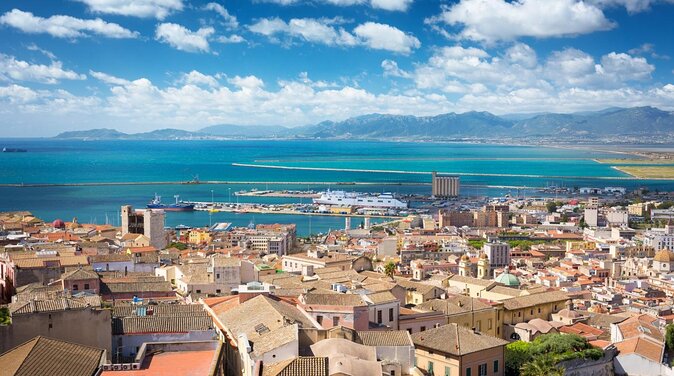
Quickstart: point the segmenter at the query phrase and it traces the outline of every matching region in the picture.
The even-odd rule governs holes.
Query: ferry
[[[397,199],[390,193],[384,193],[377,195],[370,195],[356,192],[332,191],[329,190],[320,194],[320,197],[312,199],[314,204],[348,206],[377,207],[403,209],[408,207],[408,203]]]
[[[186,203],[179,201],[179,195],[175,195],[175,204],[165,204],[161,203],[161,196],[155,195],[154,199],[149,202],[146,207],[149,209],[162,209],[166,211],[191,211],[195,210],[195,204]]]

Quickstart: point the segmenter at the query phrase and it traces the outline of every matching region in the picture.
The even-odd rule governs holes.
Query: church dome
[[[658,262],[662,262],[665,263],[674,262],[674,252],[671,251],[667,249],[663,249],[655,254],[654,259],[654,261]]]
[[[488,257],[486,253],[482,253],[479,258],[482,259],[488,259]]]
[[[65,228],[65,223],[61,219],[57,219],[52,222],[52,226],[55,228],[61,229]]]
[[[464,262],[468,262],[469,264],[470,260],[470,257],[468,255],[464,254],[461,258],[460,261]]]
[[[504,284],[505,286],[514,287],[519,287],[520,283],[518,278],[515,275],[505,272],[496,277],[495,280],[496,282]]]

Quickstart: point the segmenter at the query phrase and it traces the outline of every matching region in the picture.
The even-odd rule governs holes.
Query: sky
[[[132,133],[167,128],[194,130],[217,124],[298,126],[374,113],[426,116],[450,112],[487,111],[497,114],[588,111],[614,107],[654,106],[672,112],[674,103],[674,0],[466,0],[444,1],[422,0],[234,0],[220,1],[158,0],[3,0],[0,5],[0,137],[51,136],[67,130],[110,128]]]

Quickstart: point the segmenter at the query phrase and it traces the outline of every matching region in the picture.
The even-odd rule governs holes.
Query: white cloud
[[[191,72],[183,74],[179,82],[186,84],[199,86],[201,85],[209,87],[217,87],[220,85],[216,77],[209,75],[204,74],[193,69]]]
[[[570,48],[559,51],[554,51],[545,59],[541,61],[533,49],[525,44],[517,43],[493,57],[485,50],[473,47],[452,46],[437,49],[427,62],[417,64],[410,76],[419,90],[439,90],[449,93],[478,93],[493,91],[506,95],[519,90],[539,90],[549,92],[561,91],[573,88],[591,90],[617,89],[629,86],[632,81],[648,81],[655,67],[642,57],[637,57],[624,53],[612,52],[601,57],[598,61],[590,55],[582,51]],[[395,67],[382,65],[385,71],[393,72]]]
[[[214,11],[220,15],[223,19],[224,25],[230,29],[234,29],[238,27],[238,22],[237,18],[229,13],[226,8],[220,4],[213,2],[206,4],[205,9]]]
[[[405,78],[410,78],[411,76],[409,73],[399,68],[396,61],[386,59],[382,61],[381,66],[384,71],[384,76],[389,76]]]
[[[290,37],[298,38],[308,42],[330,45],[351,46],[359,43],[354,36],[342,28],[337,28],[332,25],[336,21],[329,19],[315,19],[311,18],[291,19],[288,23],[278,18],[270,18],[268,19],[261,19],[248,27],[250,31],[269,37],[273,37],[278,34],[284,34]]]
[[[183,10],[183,4],[182,0],[77,0],[87,5],[91,11],[99,13],[113,14],[146,18],[151,17],[159,19],[163,19],[171,13],[177,11]]]
[[[209,52],[210,49],[208,39],[215,31],[213,27],[204,27],[194,32],[180,25],[172,23],[162,23],[157,26],[155,39],[168,44],[179,50],[190,52]]]
[[[10,102],[11,104],[19,102],[30,102],[38,97],[38,93],[29,88],[21,86],[14,84],[4,87],[0,87],[0,99],[4,98]]]
[[[216,38],[216,41],[221,43],[228,44],[233,44],[242,43],[246,41],[242,36],[235,34],[231,34],[233,35],[225,36],[220,36]]]
[[[89,73],[91,76],[107,84],[114,85],[119,85],[121,86],[130,84],[131,81],[121,78],[117,77],[101,72],[90,70]]]
[[[630,13],[636,13],[644,11],[650,9],[651,5],[659,2],[666,3],[674,3],[674,0],[588,0],[588,2],[596,5],[602,7],[613,7],[620,6],[624,7]]]
[[[364,46],[374,49],[379,49],[408,54],[414,49],[420,46],[419,40],[415,37],[389,25],[371,22],[367,22],[356,27],[351,33],[343,28],[334,26],[334,24],[343,23],[342,19],[315,19],[311,18],[291,19],[288,23],[278,18],[264,18],[247,27],[251,31],[274,39],[278,35],[284,35],[290,38],[297,38],[312,43],[341,46]]]
[[[36,44],[33,43],[29,45],[26,48],[31,51],[36,51],[41,53],[47,57],[51,60],[56,60],[56,56],[51,52],[47,50],[43,49],[36,45]]]
[[[377,8],[392,11],[406,11],[413,1],[414,0],[371,0],[370,3],[373,8]]]
[[[260,89],[264,87],[264,82],[256,76],[251,75],[243,77],[236,76],[228,80],[228,82],[244,90],[251,90]]]
[[[122,27],[118,24],[105,22],[99,18],[93,19],[81,19],[63,15],[56,15],[46,18],[35,16],[31,13],[22,11],[18,9],[14,9],[0,16],[0,24],[2,24],[16,28],[27,33],[46,33],[58,38],[79,38],[96,34],[111,38],[136,38],[138,34]]]
[[[32,64],[28,62],[19,60],[12,56],[0,54],[0,80],[28,81],[51,84],[55,84],[62,80],[82,80],[86,79],[86,75],[77,73],[70,70],[64,70],[60,61],[52,61],[50,65],[36,64]]]
[[[389,11],[406,11],[413,2],[415,0],[316,0],[312,1],[304,0],[306,1],[298,0],[261,0],[265,2],[272,3],[285,6],[298,4],[303,2],[307,3],[314,2],[329,4],[339,6],[347,6],[362,5],[366,4],[375,9],[381,9]]]
[[[362,39],[365,44],[371,48],[391,51],[405,54],[409,54],[412,50],[418,48],[421,44],[419,40],[411,34],[407,34],[399,29],[389,25],[371,22],[367,22],[358,26],[354,29],[354,33]]]
[[[600,8],[594,5],[576,0],[518,0],[511,2],[504,0],[462,0],[451,6],[445,6],[440,15],[427,20],[431,24],[444,23],[451,26],[463,28],[456,37],[463,39],[489,43],[500,41],[511,41],[523,37],[535,37],[540,38],[570,36],[589,33],[613,28],[615,24],[607,19]]]

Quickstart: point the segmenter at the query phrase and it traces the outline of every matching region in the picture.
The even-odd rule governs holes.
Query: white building
[[[674,226],[666,225],[664,229],[652,229],[644,233],[643,240],[644,246],[653,248],[657,251],[663,249],[674,249]]]
[[[491,270],[492,270],[510,265],[510,247],[507,243],[497,242],[490,242],[484,244],[482,250],[487,256],[489,260],[489,265]]]

